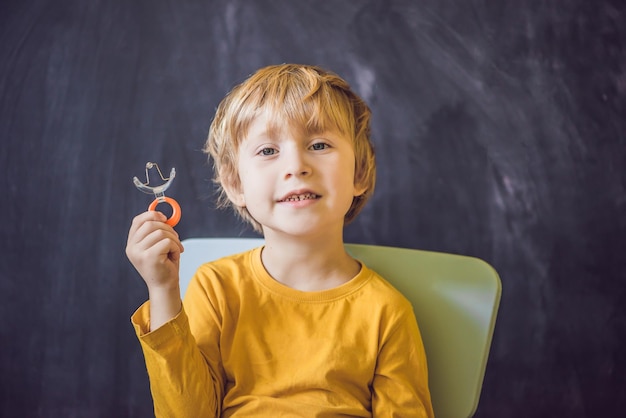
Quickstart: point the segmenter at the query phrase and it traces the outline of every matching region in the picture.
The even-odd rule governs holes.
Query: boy
[[[203,265],[197,272],[186,293],[184,308],[179,297],[178,266],[182,246],[176,232],[164,222],[166,216],[154,211],[136,216],[128,234],[127,255],[148,286],[149,300],[132,317],[145,357],[157,417],[303,416],[308,417],[352,416],[357,417],[432,417],[425,353],[411,304],[385,280],[347,254],[343,245],[343,229],[358,213],[372,193],[375,179],[374,153],[369,138],[370,110],[342,78],[316,67],[286,64],[263,68],[228,94],[218,107],[205,148],[213,161],[220,206],[231,206],[265,238],[265,246]]]

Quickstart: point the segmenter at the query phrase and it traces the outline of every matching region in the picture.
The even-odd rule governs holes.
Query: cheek
[[[263,181],[262,177],[252,172],[248,172],[246,173],[242,173],[241,177],[241,190],[242,198],[250,205],[253,201],[260,202],[258,201],[267,195],[268,191],[267,182]]]
[[[336,174],[339,178],[343,179],[343,187],[345,187],[345,190],[349,190],[353,197],[357,193],[357,189],[355,185],[355,163],[354,158],[348,158],[341,162],[341,168],[340,172]]]
[[[237,202],[239,206],[246,206],[246,198],[248,190],[254,190],[254,185],[250,185],[250,179],[253,178],[246,170],[241,170],[241,167],[239,167],[238,176],[238,182],[237,197],[239,201]]]
[[[333,173],[333,177],[338,195],[341,201],[341,205],[345,206],[346,212],[352,204],[356,191],[357,191],[354,184],[354,170],[347,168],[343,168]],[[346,164],[350,164],[347,161]]]
[[[254,184],[255,177],[256,177],[250,167],[246,167],[244,163],[239,166],[239,176],[241,188],[242,192],[249,189],[253,188]]]

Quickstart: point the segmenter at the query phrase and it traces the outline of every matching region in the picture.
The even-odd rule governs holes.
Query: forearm
[[[181,309],[179,282],[179,274],[180,254],[184,250],[177,233],[167,224],[165,215],[156,211],[148,211],[134,218],[129,233],[126,249],[127,256],[146,284],[148,289],[151,304],[150,331],[156,330],[179,313]]]
[[[180,295],[180,291],[178,286],[173,286],[171,287],[149,288],[150,314],[150,331],[154,331],[166,323],[170,321],[180,313],[182,306]]]

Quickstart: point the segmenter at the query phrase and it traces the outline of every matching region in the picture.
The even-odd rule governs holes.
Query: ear
[[[364,185],[359,183],[355,183],[354,188],[354,194],[352,194],[356,197],[363,195],[367,190],[368,188]]]

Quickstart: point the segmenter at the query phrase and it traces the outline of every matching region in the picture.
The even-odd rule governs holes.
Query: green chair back
[[[436,418],[467,418],[473,416],[478,404],[501,294],[501,284],[498,274],[489,264],[477,258],[443,253],[401,248],[355,244],[346,244],[347,251],[355,258],[360,260],[391,283],[411,301],[419,324],[428,360],[430,390]],[[181,256],[180,278],[182,296],[195,270],[203,263],[262,245],[263,239],[245,238],[193,238],[182,241],[186,251]]]

